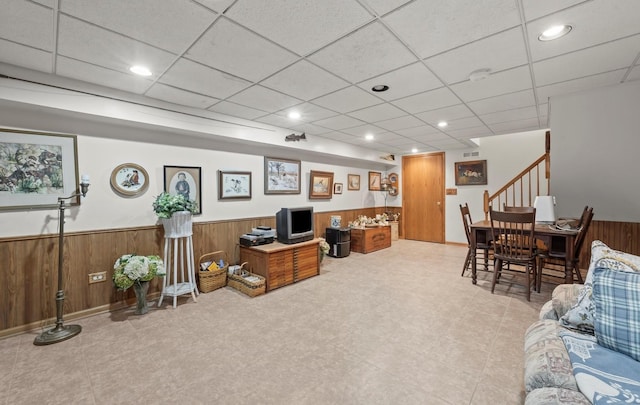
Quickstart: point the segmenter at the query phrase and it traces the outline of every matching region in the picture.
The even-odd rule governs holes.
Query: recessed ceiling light
[[[135,66],[131,66],[129,70],[133,73],[134,73],[141,76],[150,76],[153,74],[152,73],[147,67],[139,65],[133,65]]]
[[[469,78],[470,81],[475,82],[482,80],[483,80],[489,77],[491,73],[491,69],[485,68],[481,69],[479,69],[474,71],[470,73]]]
[[[366,134],[365,137],[366,140],[370,140],[369,141],[374,139],[374,138],[373,134]]]
[[[301,114],[299,112],[295,111],[290,111],[288,114],[288,118],[295,120],[299,119],[301,116]]]
[[[541,41],[548,41],[556,39],[561,37],[569,33],[572,29],[572,25],[557,25],[549,28],[541,33],[538,38]]]
[[[383,92],[388,90],[389,88],[389,86],[385,85],[376,85],[372,87],[372,91],[377,92]]]
[[[437,126],[441,128],[447,127],[448,125],[449,124],[445,121],[442,121],[438,122]]]

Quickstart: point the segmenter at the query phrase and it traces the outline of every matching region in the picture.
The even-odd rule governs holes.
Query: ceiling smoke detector
[[[475,82],[482,80],[483,80],[489,77],[491,73],[491,69],[485,68],[481,69],[479,69],[474,71],[470,73],[469,78],[470,81]]]

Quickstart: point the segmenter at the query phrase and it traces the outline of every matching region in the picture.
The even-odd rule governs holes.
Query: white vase
[[[188,211],[181,211],[173,214],[170,218],[166,219],[161,219],[163,225],[165,233],[165,237],[172,238],[186,237],[192,235],[192,214]]]

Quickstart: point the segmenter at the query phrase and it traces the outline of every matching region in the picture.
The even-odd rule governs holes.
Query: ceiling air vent
[[[474,157],[479,156],[479,152],[475,151],[476,152],[466,152],[462,155],[465,157]]]

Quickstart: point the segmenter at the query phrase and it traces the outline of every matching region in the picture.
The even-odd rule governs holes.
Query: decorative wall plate
[[[399,194],[398,185],[398,174],[394,173],[390,173],[392,174],[389,174],[388,178],[391,183],[391,187],[389,191],[389,195],[394,196],[398,195]]]
[[[112,171],[111,178],[111,185],[115,191],[123,195],[130,196],[136,195],[144,192],[148,187],[149,183],[149,179],[147,171],[139,165],[132,163],[125,163],[118,166]]]

